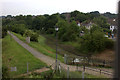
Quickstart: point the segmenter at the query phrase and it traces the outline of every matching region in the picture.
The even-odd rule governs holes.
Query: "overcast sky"
[[[0,0],[0,15],[20,15],[20,14],[24,15],[28,15],[28,14],[32,15],[36,15],[51,14],[59,12],[60,13],[66,12],[70,12],[76,10],[77,10],[81,12],[85,12],[98,11],[101,13],[107,12],[116,13],[117,13],[117,2],[120,0]]]

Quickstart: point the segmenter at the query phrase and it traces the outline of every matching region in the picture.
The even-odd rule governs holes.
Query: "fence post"
[[[101,73],[101,68],[100,70],[100,75]]]
[[[82,71],[82,80],[84,80],[84,71]]]
[[[76,64],[76,68],[78,72],[78,64]]]
[[[83,65],[83,71],[85,71],[85,65]]]
[[[67,63],[67,54],[64,54],[64,61],[66,65]]]
[[[28,61],[27,63],[27,74],[28,72]]]
[[[67,78],[69,78],[69,68],[68,66],[67,74]]]

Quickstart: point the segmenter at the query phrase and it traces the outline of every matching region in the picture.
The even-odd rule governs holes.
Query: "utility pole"
[[[57,44],[58,38],[57,33],[59,28],[57,26],[55,27],[56,33],[56,65],[55,69],[57,72],[58,67],[57,64],[58,66],[57,59]]]

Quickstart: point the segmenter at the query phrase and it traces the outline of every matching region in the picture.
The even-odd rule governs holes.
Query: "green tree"
[[[40,36],[36,33],[34,33],[30,36],[30,40],[33,41],[38,42],[38,37]]]
[[[76,17],[75,20],[81,22],[82,22],[88,19],[88,16],[83,13],[79,13]]]
[[[76,17],[80,12],[76,10],[72,12],[71,13],[71,17]]]
[[[107,19],[103,16],[98,16],[100,17],[95,17],[93,20],[94,23],[96,24],[100,27],[105,28],[109,28],[110,25],[107,23]]]
[[[30,30],[26,30],[24,34],[25,36],[30,37],[31,36],[33,32]]]
[[[104,33],[98,30],[96,30],[91,33],[85,34],[80,41],[80,43],[79,50],[83,52],[84,53],[88,53],[86,54],[90,53],[94,53],[96,52],[103,51],[105,48],[105,39],[107,38],[104,37]]]
[[[54,33],[55,29],[54,31],[55,26],[58,21],[58,14],[54,14],[45,19],[44,24],[44,29],[47,33],[52,33],[50,34]],[[49,32],[49,31],[50,31],[51,32]]]
[[[59,38],[63,41],[75,41],[79,35],[79,31],[80,33],[79,28],[77,25],[75,21],[73,21],[73,22],[69,24],[65,21],[61,21],[57,23],[57,26],[60,27],[60,28],[58,32]]]
[[[41,15],[39,16],[37,16],[34,20],[33,18],[32,28],[34,29],[41,30],[44,26],[45,21],[44,23],[45,20],[45,17]]]
[[[92,25],[91,30],[90,28],[90,33],[92,33],[97,30],[97,31],[101,31],[102,32],[104,30],[100,29],[102,28],[96,25]]]
[[[60,40],[64,34],[65,33],[66,33],[69,25],[68,22],[62,19],[60,19],[56,25],[58,28],[59,26],[58,37]]]
[[[4,38],[7,34],[7,27],[5,26],[1,27],[3,28],[0,27],[2,30],[2,38]]]

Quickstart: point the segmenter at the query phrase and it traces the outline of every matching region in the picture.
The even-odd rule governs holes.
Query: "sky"
[[[109,12],[113,13],[117,13],[117,5],[119,0],[0,0],[0,15],[4,16],[9,15],[13,15],[13,16],[22,14],[23,15],[38,15],[49,14],[49,15],[59,12],[57,13],[70,12],[76,10],[80,11],[81,12],[87,13],[88,12],[95,11],[99,11],[101,13]]]

